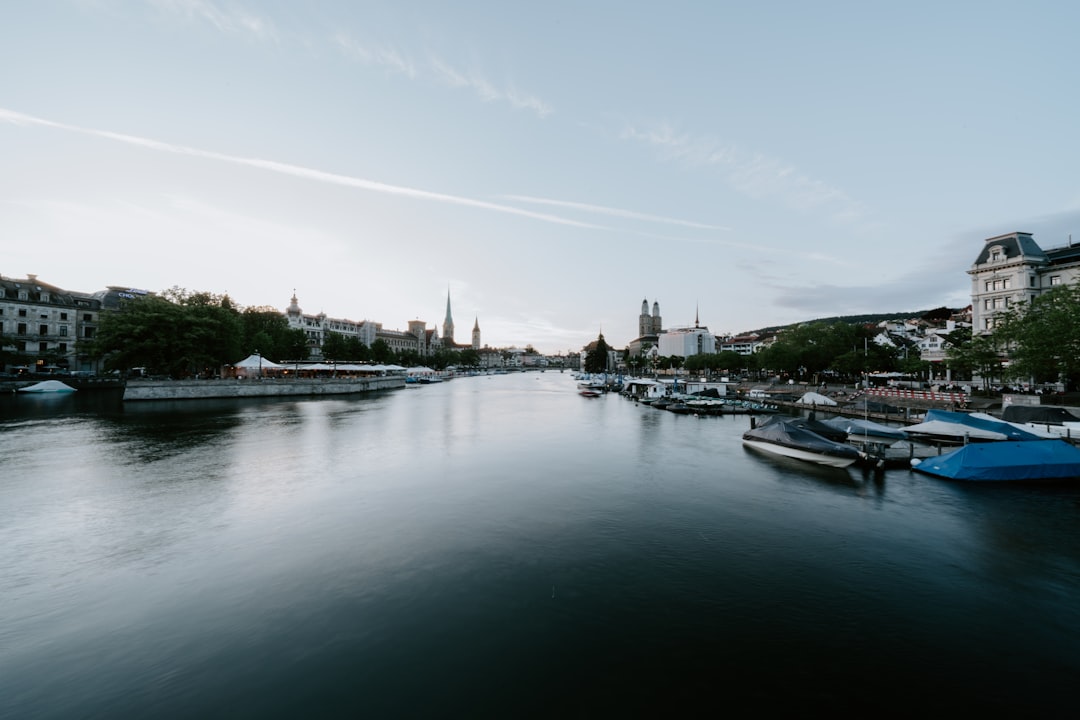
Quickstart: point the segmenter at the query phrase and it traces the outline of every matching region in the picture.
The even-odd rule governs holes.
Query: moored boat
[[[1060,439],[1044,440],[1006,441],[969,444],[936,457],[911,462],[913,469],[919,472],[948,479],[976,481],[1055,481],[1080,479],[1080,449]]]
[[[805,424],[793,419],[774,417],[761,425],[753,428],[743,434],[743,444],[755,450],[823,465],[842,468],[850,466],[864,456],[853,446],[831,440],[805,428]]]
[[[75,392],[77,389],[57,380],[46,380],[29,386],[18,388],[18,392],[27,393],[62,393]]]

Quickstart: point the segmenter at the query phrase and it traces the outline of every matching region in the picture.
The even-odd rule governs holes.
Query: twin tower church
[[[294,291],[290,304],[286,311],[286,316],[290,329],[303,329],[312,357],[321,356],[321,349],[329,333],[336,333],[349,337],[355,337],[368,347],[378,340],[383,340],[394,352],[409,351],[428,356],[440,349],[458,350],[471,348],[479,351],[481,347],[481,335],[477,317],[472,330],[471,345],[457,344],[454,339],[454,327],[449,290],[447,294],[446,314],[442,327],[442,338],[434,328],[429,329],[423,320],[408,321],[408,330],[386,330],[380,323],[367,320],[359,321],[328,317],[324,312],[313,315],[303,314]]]

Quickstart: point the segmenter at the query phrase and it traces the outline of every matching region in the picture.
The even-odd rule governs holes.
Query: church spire
[[[445,319],[443,325],[443,341],[452,347],[454,343],[454,326],[451,311],[450,291],[448,287]]]

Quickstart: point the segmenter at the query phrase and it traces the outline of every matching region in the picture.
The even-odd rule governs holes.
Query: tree
[[[952,369],[961,375],[981,377],[984,391],[989,389],[989,385],[1001,373],[1001,356],[998,350],[998,340],[986,335],[972,336],[969,329],[961,329],[949,334],[950,344],[946,351],[946,357]]]
[[[608,371],[608,355],[610,348],[604,338],[602,333],[600,333],[597,340],[591,349],[587,352],[584,367],[585,371],[591,373],[600,373]]]
[[[1034,298],[1028,303],[1020,303],[996,315],[993,337],[1008,350],[1009,362],[1008,375],[1012,378],[1030,378],[1037,382],[1064,381],[1071,390],[1080,382],[1080,285],[1062,285]]]
[[[342,360],[347,359],[345,336],[340,333],[334,332],[328,332],[323,340],[322,349],[322,354],[325,359]]]
[[[106,369],[128,370],[133,367],[144,367],[152,374],[165,374],[178,378],[216,369],[222,365],[236,361],[241,355],[241,322],[228,297],[204,293],[191,293],[174,287],[160,296],[146,296],[125,303],[118,309],[102,313],[100,326],[90,349],[91,357],[104,357]]]
[[[389,363],[395,360],[395,353],[386,341],[380,338],[375,340],[371,346],[371,359],[378,363]]]
[[[242,332],[241,341],[241,354],[249,354],[257,351],[263,356],[275,361],[306,359],[308,354],[306,339],[303,330],[290,328],[284,315],[272,307],[248,307],[240,315]]]

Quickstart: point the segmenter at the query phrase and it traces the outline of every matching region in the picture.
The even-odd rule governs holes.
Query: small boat
[[[801,423],[796,420],[774,417],[762,424],[743,433],[743,444],[752,449],[823,465],[842,468],[849,467],[864,456],[853,446],[831,440],[805,428],[805,423]]]
[[[972,443],[936,457],[911,461],[912,469],[923,473],[948,479],[978,481],[1054,481],[1080,478],[1080,449],[1060,439],[1045,440],[1005,441],[986,443]]]
[[[47,380],[25,387],[19,388],[17,392],[28,393],[60,393],[75,392],[77,389],[57,380]]]
[[[1046,438],[1032,430],[1024,429],[1016,425],[999,420],[990,416],[932,409],[926,412],[925,422],[906,427],[905,431],[909,436],[941,442],[964,444],[970,441],[978,442],[1015,440],[1020,441],[1034,441]]]
[[[866,439],[879,442],[885,439],[893,441],[906,439],[908,435],[904,430],[888,426],[868,420],[855,418],[836,417],[823,421],[824,423],[847,433],[849,441],[854,440]]]

